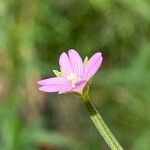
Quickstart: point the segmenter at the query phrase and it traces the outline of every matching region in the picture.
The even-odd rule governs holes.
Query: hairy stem
[[[111,150],[123,150],[122,146],[119,143],[112,133],[109,129],[100,115],[97,110],[93,103],[90,101],[89,96],[85,95],[81,98],[83,98],[83,101],[87,109],[90,114],[90,117],[97,129],[104,139],[109,146]]]

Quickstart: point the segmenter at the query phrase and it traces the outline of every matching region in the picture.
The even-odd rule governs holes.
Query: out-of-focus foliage
[[[113,0],[40,0],[1,0],[0,3],[0,149],[5,150],[56,150],[60,149],[69,150],[88,150],[109,149],[105,142],[98,134],[90,120],[86,110],[79,99],[71,95],[44,94],[38,90],[37,80],[53,75],[51,69],[58,69],[58,58],[62,51],[66,51],[70,48],[74,48],[78,50],[83,57],[90,55],[99,50],[103,53],[104,60],[101,69],[94,78],[90,93],[93,100],[102,116],[124,148],[130,150],[150,150],[150,145],[149,141],[150,135],[150,55],[150,0],[119,0],[121,1]]]

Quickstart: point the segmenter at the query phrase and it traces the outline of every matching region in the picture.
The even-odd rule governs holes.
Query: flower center
[[[71,83],[74,88],[75,86],[75,81],[76,83],[79,79],[79,77],[77,77],[77,75],[75,73],[71,72],[67,77],[67,78]]]

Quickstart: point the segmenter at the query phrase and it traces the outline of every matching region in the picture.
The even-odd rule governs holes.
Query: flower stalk
[[[90,100],[88,94],[84,94],[83,96],[82,94],[82,100],[84,103],[90,115],[90,117],[97,129],[104,139],[109,146],[111,150],[123,150],[122,146],[119,143],[112,133],[109,129],[100,115],[97,110],[93,103]]]

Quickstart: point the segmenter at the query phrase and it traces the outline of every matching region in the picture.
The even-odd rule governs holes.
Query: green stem
[[[83,98],[83,101],[86,107],[90,114],[90,117],[93,122],[100,133],[106,142],[109,146],[111,150],[123,150],[122,146],[119,143],[112,133],[109,129],[100,115],[97,110],[93,103],[90,101],[89,96],[86,95],[85,97],[85,95],[81,98]]]

